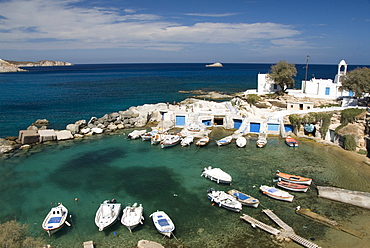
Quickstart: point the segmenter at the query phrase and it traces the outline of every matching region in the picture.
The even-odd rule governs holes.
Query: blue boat
[[[251,196],[241,192],[235,189],[231,189],[233,190],[229,190],[228,193],[229,194],[235,197],[238,201],[242,203],[243,205],[257,208],[260,202],[259,201],[259,200]]]

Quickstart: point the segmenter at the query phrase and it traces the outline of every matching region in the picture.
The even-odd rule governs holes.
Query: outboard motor
[[[114,198],[110,200],[110,203],[116,203],[117,202],[115,198]]]
[[[216,190],[214,188],[210,188],[207,192],[207,193],[211,193]]]

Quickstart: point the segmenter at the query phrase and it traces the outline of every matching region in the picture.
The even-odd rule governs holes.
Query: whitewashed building
[[[350,91],[344,91],[340,90],[341,82],[341,78],[346,75],[348,66],[344,60],[341,60],[338,66],[338,70],[334,80],[330,79],[321,79],[313,78],[308,81],[303,80],[302,85],[300,90],[296,90],[290,89],[287,90],[288,94],[298,97],[308,97],[319,98],[336,99],[340,97],[352,97],[354,94]],[[274,93],[282,89],[271,80],[267,78],[267,74],[258,74],[258,81],[257,90],[247,90],[244,94],[256,94],[261,95]]]

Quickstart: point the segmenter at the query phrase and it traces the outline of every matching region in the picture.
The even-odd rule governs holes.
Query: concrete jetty
[[[345,203],[365,208],[370,209],[370,193],[366,192],[355,191],[338,188],[333,187],[329,187],[317,186],[319,197],[325,198]]]
[[[320,248],[320,247],[312,242],[297,235],[291,227],[284,222],[270,210],[268,209],[261,211],[263,212],[272,220],[277,224],[284,229],[280,230],[276,229],[268,225],[257,220],[250,216],[245,214],[242,216],[240,218],[246,221],[252,225],[252,227],[259,227],[259,228],[268,232],[274,235],[279,239],[283,239],[288,238],[305,247],[310,248]]]

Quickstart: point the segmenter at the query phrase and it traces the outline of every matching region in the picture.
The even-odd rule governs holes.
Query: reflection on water
[[[276,170],[313,178],[315,185],[335,186],[354,190],[369,191],[370,168],[359,158],[348,152],[332,147],[320,145],[308,140],[300,140],[300,148],[290,148],[284,144],[284,140],[276,137],[270,137],[267,146],[261,149],[255,147],[255,138],[249,138],[246,148],[237,148],[234,142],[228,146],[218,147],[214,141],[220,137],[214,137],[208,146],[200,148],[193,146],[182,148],[178,146],[164,149],[139,140],[126,140],[123,135],[113,135],[102,138],[94,137],[78,142],[64,142],[39,148],[42,152],[1,161],[0,172],[2,176],[0,201],[2,206],[0,217],[2,221],[14,219],[29,225],[32,235],[44,237],[51,244],[56,247],[81,247],[82,242],[92,240],[101,247],[136,247],[138,240],[145,239],[156,241],[167,247],[181,246],[186,247],[277,247],[276,241],[263,231],[253,228],[239,218],[239,214],[212,205],[206,196],[207,190],[212,187],[218,190],[227,190],[234,188],[257,197],[262,202],[258,209],[244,207],[242,212],[276,228],[279,228],[260,211],[264,208],[271,209],[301,236],[314,242],[323,247],[359,247],[369,241],[369,236],[359,239],[343,232],[331,229],[294,213],[294,209],[298,205],[329,217],[354,229],[369,233],[370,211],[353,206],[324,199],[318,197],[314,186],[306,193],[293,193],[295,197],[293,203],[278,201],[261,194],[258,189],[261,184],[273,185],[274,174]],[[100,233],[94,223],[95,212],[102,201],[115,198],[125,206],[137,202],[143,204],[145,220],[144,225],[135,228],[132,235],[119,223]],[[72,216],[72,227],[65,227],[50,238],[41,228],[41,222],[51,207],[62,201]],[[175,236],[179,239],[163,239],[154,227],[148,215],[157,210],[163,210],[170,215],[176,226]],[[219,185],[200,176],[202,169],[206,166],[219,167],[233,176],[233,185]],[[287,247],[301,247],[293,243],[283,243]],[[219,131],[213,135],[222,135]]]

